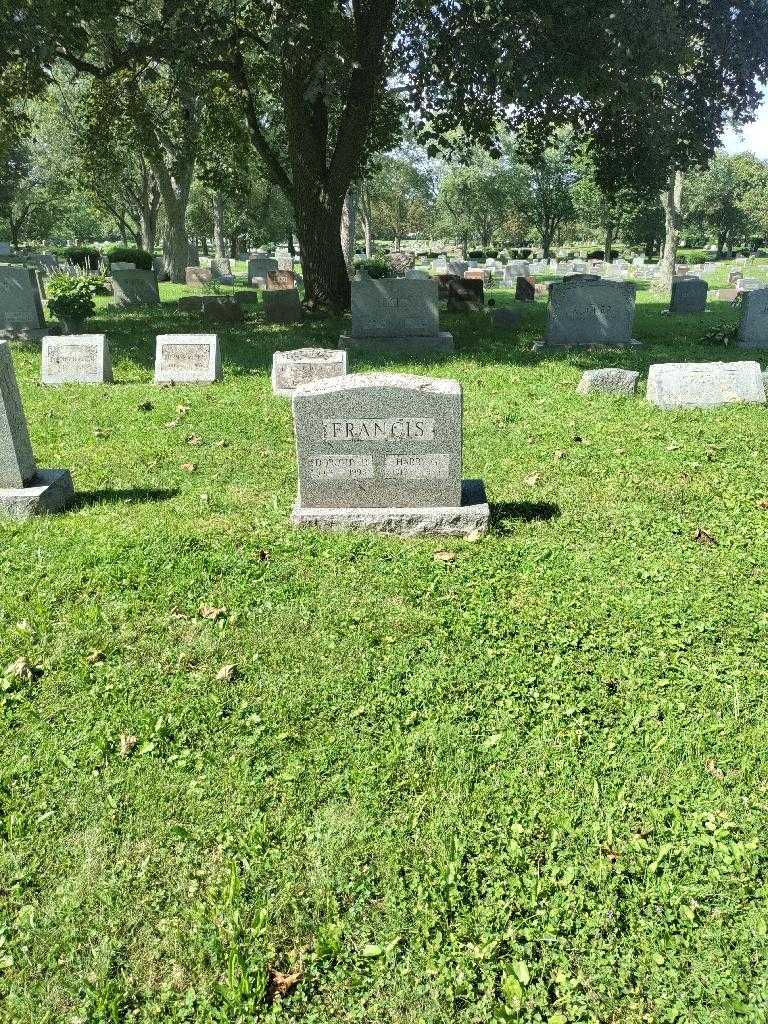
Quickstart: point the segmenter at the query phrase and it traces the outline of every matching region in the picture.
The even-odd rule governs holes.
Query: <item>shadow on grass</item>
[[[539,521],[546,522],[558,517],[561,511],[558,505],[547,502],[536,503],[532,502],[493,502],[491,506],[491,529],[498,533],[506,533],[512,530],[512,520],[528,523]]]
[[[82,508],[102,504],[129,504],[158,502],[165,501],[177,496],[179,493],[179,489],[130,488],[125,489],[103,489],[92,491],[76,492],[74,508]]]

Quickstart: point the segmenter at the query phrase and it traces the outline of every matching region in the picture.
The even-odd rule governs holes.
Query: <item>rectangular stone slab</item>
[[[635,291],[633,283],[601,280],[576,279],[553,283],[550,288],[549,318],[544,346],[560,347],[602,345],[609,346],[633,346],[632,332],[635,304]]]
[[[157,279],[154,271],[137,269],[117,270],[113,267],[111,273],[113,288],[114,302],[116,306],[149,305],[159,304],[160,300]]]
[[[11,333],[16,331],[39,330],[45,327],[45,322],[40,291],[36,271],[28,267],[13,265],[0,265],[0,331]]]
[[[289,289],[268,290],[263,293],[263,312],[265,323],[295,323],[301,321],[304,315],[299,293],[296,288]]]
[[[768,348],[768,288],[761,288],[757,290],[744,292],[742,302],[742,315],[738,331],[738,347],[753,348]]]
[[[459,382],[400,374],[373,373],[350,375],[300,386],[294,393],[293,406],[299,479],[299,506],[303,508],[392,508],[457,506],[461,504],[462,438],[462,391]]]
[[[690,408],[710,408],[736,402],[765,403],[766,395],[760,365],[754,361],[718,362],[652,364],[649,369],[647,387],[647,400],[663,409]]]
[[[430,280],[384,279],[377,280],[367,278],[353,281],[351,286],[352,304],[352,338],[364,338],[436,337],[439,333],[439,312],[437,282]]]
[[[156,336],[155,383],[212,383],[223,378],[218,338],[215,334],[169,334]]]
[[[108,347],[105,334],[46,336],[42,341],[42,384],[53,385],[67,383],[103,383],[112,381],[112,366]]]
[[[682,314],[702,313],[706,308],[708,285],[706,281],[693,277],[686,277],[679,280],[673,280],[669,310],[671,313]]]
[[[277,260],[270,257],[266,257],[249,258],[247,264],[247,280],[249,285],[253,285],[256,280],[262,282],[265,287],[268,274],[279,269]]]
[[[22,488],[31,482],[37,473],[37,469],[17,381],[9,343],[5,341],[0,341],[0,488]]]
[[[305,508],[296,503],[291,518],[293,525],[333,532],[354,531],[366,531],[408,537],[437,535],[465,537],[471,534],[485,534],[489,529],[491,514],[483,482],[479,480],[464,480],[460,505],[447,507],[395,508]]]
[[[318,348],[302,348],[294,350],[275,352],[273,356],[272,373],[272,382],[274,394],[286,397],[292,396],[298,386],[318,380],[345,375],[347,371],[347,352],[338,350]]]

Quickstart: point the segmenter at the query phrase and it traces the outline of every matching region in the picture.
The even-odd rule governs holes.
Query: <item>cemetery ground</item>
[[[547,317],[542,300],[525,308],[520,328],[495,333],[481,314],[441,317],[458,342],[455,356],[383,364],[386,368],[459,379],[465,390],[465,476],[484,478],[494,510],[492,532],[476,541],[297,532],[287,525],[296,485],[290,403],[270,392],[271,352],[306,345],[335,345],[345,322],[311,319],[301,326],[266,327],[255,313],[244,326],[222,327],[223,384],[158,388],[151,384],[155,334],[204,328],[168,300],[189,290],[164,284],[160,310],[99,311],[87,330],[107,332],[117,384],[52,388],[40,386],[40,347],[13,345],[16,368],[39,464],[72,468],[79,501],[66,515],[0,525],[3,565],[0,631],[2,738],[0,902],[0,1020],[11,1022],[235,1022],[277,1018],[300,1022],[759,1022],[768,1013],[768,727],[768,438],[766,406],[663,412],[643,401],[575,393],[583,369],[611,365],[646,371],[650,362],[762,357],[702,340],[715,324],[739,319],[724,302],[702,317],[661,316],[662,299],[640,290],[634,331],[642,350],[532,353]],[[356,357],[350,371],[374,367]]]

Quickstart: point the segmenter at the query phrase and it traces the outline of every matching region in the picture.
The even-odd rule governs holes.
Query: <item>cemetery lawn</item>
[[[188,290],[164,285],[161,310],[99,311],[89,329],[107,331],[115,367],[115,386],[42,388],[38,347],[13,346],[38,464],[72,468],[79,504],[64,516],[0,525],[2,588],[0,592],[0,1020],[5,1024],[289,1021],[430,1024],[537,1024],[766,1021],[768,998],[768,407],[666,413],[637,400],[576,395],[583,369],[610,364],[644,370],[653,361],[761,358],[704,340],[715,325],[739,319],[725,303],[698,317],[663,316],[659,298],[640,291],[635,332],[642,350],[534,355],[547,315],[543,301],[526,308],[520,329],[493,333],[482,314],[441,318],[458,339],[456,356],[387,368],[457,378],[465,388],[465,476],[484,478],[495,511],[491,535],[476,542],[295,532],[286,525],[296,487],[290,403],[272,396],[269,375],[273,350],[335,342],[345,322],[312,320],[300,327],[266,327],[257,312],[241,327],[221,329],[225,381],[213,387],[152,385],[154,334],[203,328],[169,300]]]

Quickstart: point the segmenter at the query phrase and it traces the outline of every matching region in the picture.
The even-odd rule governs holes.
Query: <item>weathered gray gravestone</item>
[[[14,369],[9,342],[0,340],[0,512],[18,518],[24,518],[36,514],[59,511],[69,505],[74,495],[71,476],[68,470],[38,470],[35,460]]]
[[[298,386],[318,380],[346,375],[347,369],[347,352],[340,350],[317,348],[302,348],[294,350],[275,352],[273,356],[272,375],[273,392],[277,395],[290,398]]]
[[[484,283],[481,279],[451,278],[448,283],[448,312],[468,312],[481,310],[484,304]]]
[[[154,271],[137,269],[129,270],[111,270],[114,300],[116,306],[139,306],[159,304],[160,300],[157,279]]]
[[[155,383],[210,383],[221,380],[223,376],[218,339],[216,335],[208,334],[170,334],[156,336]]]
[[[742,301],[742,315],[738,331],[738,346],[745,348],[768,348],[768,287],[764,287],[758,290],[745,292]]]
[[[635,395],[639,372],[618,368],[600,368],[585,371],[577,387],[577,392],[581,394],[598,393],[619,395],[629,397]]]
[[[265,288],[268,274],[279,269],[277,260],[266,256],[261,257],[249,258],[247,266],[247,279],[250,286],[257,285],[258,287]]]
[[[679,314],[691,314],[703,312],[706,307],[708,287],[708,283],[701,278],[687,277],[673,280],[670,301],[669,312]]]
[[[263,292],[263,312],[265,323],[294,323],[303,319],[303,310],[298,289],[287,289],[268,290]]]
[[[515,284],[515,298],[520,301],[531,302],[535,301],[535,283],[526,277],[517,276]]]
[[[728,363],[720,362],[652,364],[648,371],[647,400],[663,409],[688,408],[709,408],[736,402],[765,403],[767,397],[759,364],[753,360]]]
[[[439,330],[438,286],[434,280],[379,279],[354,280],[351,285],[352,305],[352,335],[341,335],[339,347],[349,350],[365,349],[382,352],[405,352],[416,354],[431,352],[452,352],[454,348],[452,335]]]
[[[333,530],[364,529],[410,536],[434,533],[461,535],[488,529],[490,514],[482,481],[462,481],[462,389],[456,381],[396,374],[375,373],[344,376],[300,386],[293,395],[293,406],[299,478],[298,499],[291,518],[294,524]]]
[[[213,275],[212,271],[209,267],[195,266],[190,266],[186,268],[185,275],[186,284],[189,286],[204,286],[210,284],[213,279]]]
[[[16,265],[0,265],[0,337],[40,338],[51,330],[46,326],[36,271],[32,269]]]
[[[550,300],[547,333],[543,343],[537,347],[559,347],[600,345],[609,346],[631,346],[639,344],[632,337],[635,302],[635,289],[632,283],[601,280],[585,280],[584,278],[553,283],[550,288]]]
[[[44,337],[42,341],[42,384],[83,383],[98,383],[111,382],[113,378],[111,361],[105,334],[90,334],[88,335],[68,335],[61,337]]]

